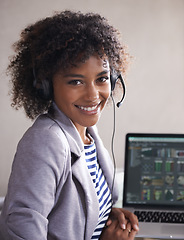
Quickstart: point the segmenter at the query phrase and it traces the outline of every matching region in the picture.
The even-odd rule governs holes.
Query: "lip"
[[[101,102],[96,104],[86,106],[80,105],[74,105],[82,111],[90,114],[93,113],[94,114],[98,112],[100,104],[101,104]]]

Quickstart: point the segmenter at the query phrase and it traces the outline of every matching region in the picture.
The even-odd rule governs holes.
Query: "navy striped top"
[[[112,201],[110,190],[107,184],[107,183],[97,159],[96,148],[94,141],[90,145],[86,145],[84,146],[86,159],[87,166],[95,188],[97,195],[99,203],[99,219],[96,227],[91,239],[99,239],[101,233],[109,216],[109,214],[111,210],[112,205]]]

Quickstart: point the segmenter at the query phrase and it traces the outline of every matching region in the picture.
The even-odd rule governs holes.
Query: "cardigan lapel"
[[[83,145],[83,143],[79,133],[74,125],[65,114],[61,111],[59,109],[55,103],[53,103],[52,107],[51,107],[49,112],[48,115],[53,121],[57,123],[65,135],[69,143],[71,151],[72,152],[79,157],[84,148]]]
[[[91,237],[97,224],[99,215],[99,205],[95,189],[89,172],[85,161],[85,154],[83,150],[80,157],[77,161],[76,160],[72,166],[72,172],[75,177],[81,185],[84,191],[85,198],[86,214],[86,220],[85,239],[87,240],[91,239]]]
[[[73,175],[81,185],[82,189],[83,189],[85,198],[86,214],[86,220],[85,239],[87,240],[91,239],[91,237],[98,221],[99,213],[99,205],[95,189],[89,172],[85,161],[85,157],[84,146],[80,136],[77,130],[73,124],[58,108],[54,103],[53,106],[49,112],[48,116],[51,118],[59,125],[61,129],[64,133],[69,143],[70,149],[72,154],[76,155],[75,159],[72,159],[72,173]]]
[[[89,129],[88,127],[88,132],[92,135],[96,143],[97,153],[97,157],[100,165],[109,187],[112,194],[113,203],[114,201],[115,203],[118,199],[118,185],[115,183],[112,187],[113,182],[114,172],[114,168],[112,160],[108,152],[105,148],[101,140],[98,136],[97,128],[95,127],[90,127]],[[113,186],[113,190],[112,188]]]

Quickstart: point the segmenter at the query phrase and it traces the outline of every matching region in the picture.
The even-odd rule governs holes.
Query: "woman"
[[[28,240],[39,239],[57,240],[90,239],[133,239],[138,229],[138,222],[136,216],[129,212],[122,209],[112,208],[117,199],[117,186],[113,184],[113,168],[111,160],[101,141],[95,126],[117,80],[111,77],[112,72],[125,73],[128,61],[126,53],[119,40],[118,31],[108,24],[107,20],[97,14],[83,14],[79,12],[63,11],[27,27],[22,33],[20,39],[15,45],[16,54],[9,65],[8,69],[12,76],[12,82],[13,104],[16,108],[23,107],[28,117],[36,120],[31,128],[27,131],[19,142],[13,164],[6,198],[0,222],[1,226],[1,231],[5,239],[24,239]]]

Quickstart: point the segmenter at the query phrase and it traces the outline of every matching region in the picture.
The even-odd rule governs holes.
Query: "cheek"
[[[71,102],[74,95],[63,85],[59,84],[57,84],[57,81],[53,87],[54,87],[54,99],[55,101],[59,101],[60,103],[65,102]]]
[[[104,96],[108,101],[109,96],[110,98],[111,90],[111,85],[109,84],[104,92]]]

